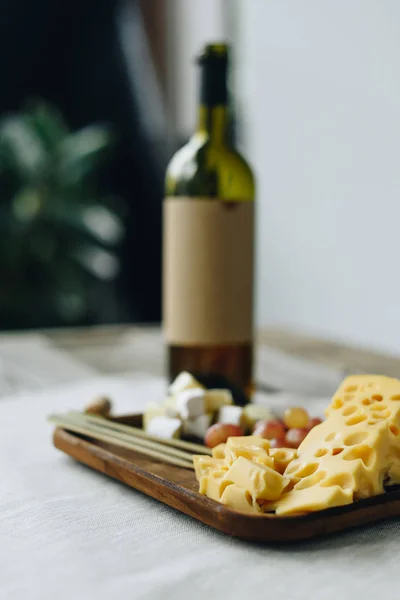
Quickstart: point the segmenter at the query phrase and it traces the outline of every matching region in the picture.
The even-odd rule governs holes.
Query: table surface
[[[138,600],[186,599],[241,600],[250,594],[278,600],[350,600],[356,595],[368,600],[383,596],[397,599],[400,580],[397,566],[400,549],[399,530],[400,520],[394,520],[301,544],[265,546],[234,540],[158,502],[76,463],[54,449],[50,440],[52,431],[45,419],[50,412],[81,408],[88,397],[104,393],[116,400],[123,411],[139,412],[150,401],[157,401],[165,391],[163,347],[159,328],[119,326],[88,329],[42,332],[52,347],[59,349],[93,369],[94,379],[43,391],[0,399],[0,600],[72,600],[131,598]],[[400,359],[279,331],[266,331],[258,336],[257,349],[272,348],[343,371],[372,371],[395,375],[400,373]],[[37,332],[2,335],[2,337],[29,341]]]
[[[135,364],[155,374],[164,374],[164,356],[161,331],[159,327],[142,327],[121,325],[76,329],[58,329],[41,331],[54,346],[65,351],[91,367],[108,374],[129,372]],[[256,339],[256,346],[274,348],[295,356],[350,372],[360,372],[378,373],[396,377],[400,375],[400,358],[350,345],[316,338],[280,329],[272,329],[259,332]],[[17,336],[29,336],[29,333],[21,333]]]

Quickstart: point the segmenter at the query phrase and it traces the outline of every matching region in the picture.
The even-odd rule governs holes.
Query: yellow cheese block
[[[314,485],[312,494],[309,493],[309,489],[298,490],[298,491],[293,490],[284,495],[275,505],[276,514],[286,516],[311,512],[325,509],[332,506],[339,506],[349,504],[353,501],[351,490],[344,490],[338,485],[327,487],[323,487],[320,485]]]
[[[253,500],[250,494],[246,489],[235,484],[231,484],[226,487],[221,497],[221,502],[226,505],[238,511],[253,514],[259,514],[261,510],[256,502],[253,503]]]
[[[261,464],[274,468],[274,461],[269,455],[269,449],[270,445],[269,441],[258,436],[239,436],[227,438],[225,452],[225,458],[228,464],[232,464],[240,457],[247,458]]]
[[[269,455],[274,461],[274,467],[279,473],[283,474],[288,465],[297,457],[297,450],[290,448],[269,448]]]
[[[254,501],[261,499],[272,500],[279,498],[286,485],[287,481],[284,477],[269,467],[262,464],[257,464],[251,460],[240,456],[231,466],[225,476],[227,480],[248,491]]]
[[[224,443],[222,443],[212,448],[212,456],[215,458],[225,458],[225,452],[226,444]]]
[[[217,471],[212,471],[207,475],[200,477],[200,493],[207,495],[211,499],[218,501],[220,501],[223,493],[226,488],[232,483],[226,476],[228,472],[225,470],[215,470]]]
[[[223,470],[225,469],[227,471],[229,467],[225,464],[223,459],[218,459],[205,455],[193,455],[193,462],[195,470],[196,477],[199,481],[202,476],[206,476],[212,471]]]
[[[213,458],[208,457],[208,463],[204,462],[204,467],[196,466],[201,480],[200,486],[208,496],[220,501],[237,510],[248,512],[264,512],[275,510],[277,515],[296,515],[347,504],[359,499],[384,493],[384,486],[400,483],[400,381],[392,378],[372,375],[347,377],[339,387],[326,411],[326,420],[311,430],[297,450],[277,448],[270,448],[269,442],[257,436],[233,437],[213,451]]]

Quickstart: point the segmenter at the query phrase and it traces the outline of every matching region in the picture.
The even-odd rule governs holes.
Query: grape
[[[298,448],[301,443],[307,435],[309,430],[304,428],[290,428],[286,433],[285,439],[285,443],[287,447],[294,448]]]
[[[257,422],[253,431],[253,435],[256,435],[268,439],[283,438],[285,434],[285,430],[282,422],[278,420],[266,420]]]
[[[315,417],[316,418],[311,418],[309,422],[307,427],[309,430],[318,425],[321,423],[322,423],[322,419]]]
[[[288,429],[295,428],[305,428],[308,426],[310,418],[308,412],[304,408],[298,407],[291,407],[285,410],[283,421],[288,428]]]
[[[231,424],[216,423],[210,427],[207,431],[205,435],[204,441],[206,446],[212,448],[222,443],[225,443],[229,437],[243,436],[244,432],[240,426]]]

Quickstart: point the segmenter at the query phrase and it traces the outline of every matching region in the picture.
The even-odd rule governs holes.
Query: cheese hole
[[[356,392],[358,388],[358,386],[354,385],[350,385],[345,388],[345,392]]]
[[[363,401],[362,399],[362,404],[366,406],[370,405],[373,402],[370,399],[366,398]]]
[[[290,464],[287,468],[285,472],[285,474],[289,474],[287,475],[293,474],[297,471],[299,467],[298,464]]]
[[[344,438],[344,442],[346,446],[352,446],[360,444],[366,440],[369,434],[366,432],[357,432],[347,436]]]
[[[400,399],[400,394],[395,395],[391,396],[391,400],[394,401],[399,401]]]
[[[374,412],[372,413],[372,417],[377,420],[382,420],[387,418],[391,415],[390,411],[385,411],[383,412]]]
[[[361,459],[365,466],[368,467],[372,466],[375,459],[375,452],[369,447],[365,445],[360,445],[353,448],[344,454],[343,457],[344,460],[352,460]]]
[[[326,487],[337,485],[343,489],[347,489],[353,487],[353,482],[354,484],[353,478],[350,474],[346,473],[338,473],[340,474],[333,475],[324,480],[321,484],[321,486]]]
[[[387,409],[387,406],[384,404],[376,403],[378,404],[374,404],[371,406],[371,410],[376,411],[383,411]]]
[[[332,405],[331,405],[333,409],[340,409],[343,405],[343,401],[339,398],[335,398],[332,403]]]
[[[371,396],[372,399],[378,402],[382,401],[383,400],[383,396],[379,394],[375,394]]]
[[[252,506],[252,498],[251,494],[247,491],[245,493],[245,498],[249,505]]]
[[[389,429],[393,435],[398,436],[400,433],[400,429],[395,425],[390,425]]]
[[[318,458],[319,457],[325,456],[328,452],[328,450],[326,449],[320,449],[315,452],[314,456]]]
[[[355,395],[353,394],[346,394],[346,396],[345,394],[343,398],[344,400],[344,401],[348,402],[354,399],[355,397]]]
[[[348,426],[355,425],[360,423],[367,419],[368,418],[364,415],[356,415],[352,417],[351,417],[345,421],[345,424]]]
[[[335,456],[341,453],[342,451],[343,453],[343,448],[334,448],[332,451],[332,455]]]
[[[325,437],[325,441],[328,442],[332,441],[338,437],[340,436],[340,434],[335,432],[331,432]]]
[[[310,463],[299,469],[296,475],[301,478],[304,478],[309,476],[313,474],[317,471],[319,465],[316,463]]]
[[[326,477],[326,473],[325,471],[321,471],[303,479],[294,486],[295,491],[296,490],[300,490],[305,489],[311,487],[315,485],[321,481]]]
[[[348,416],[352,414],[357,411],[357,407],[355,406],[353,406],[349,405],[351,406],[346,406],[342,412],[343,416]]]

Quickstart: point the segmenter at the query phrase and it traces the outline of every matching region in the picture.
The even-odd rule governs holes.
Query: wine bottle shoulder
[[[200,136],[195,136],[174,155],[169,164],[166,175],[166,196],[209,196],[229,200],[250,200],[254,199],[255,185],[254,178],[251,168],[244,158],[237,150],[226,145],[213,144]]]

